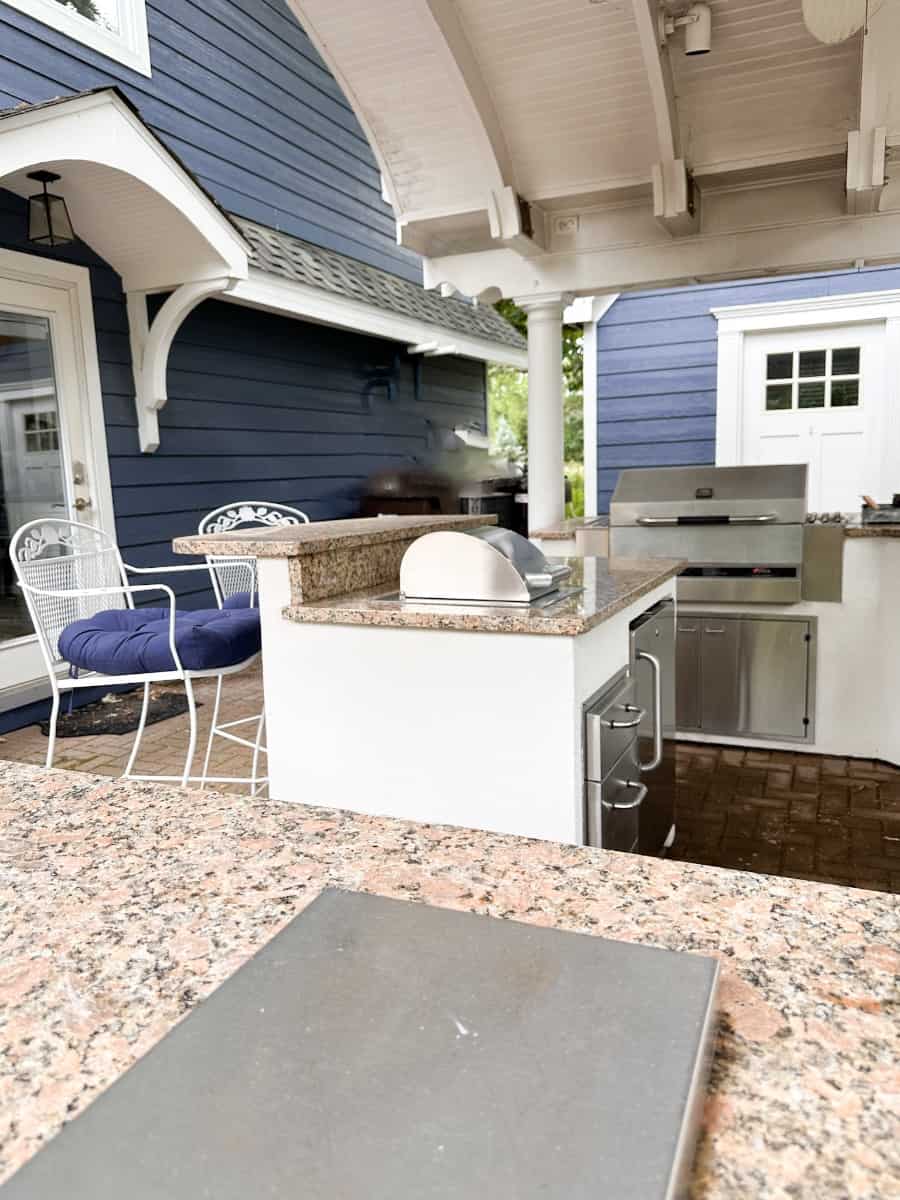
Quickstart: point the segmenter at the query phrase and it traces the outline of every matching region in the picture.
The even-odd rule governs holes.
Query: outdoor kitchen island
[[[593,558],[560,560],[572,569],[557,602],[511,607],[413,602],[384,598],[398,591],[399,556],[386,553],[385,537],[435,530],[432,519],[386,518],[378,520],[328,523],[327,544],[346,566],[333,570],[319,565],[310,538],[323,545],[324,525],[238,536],[183,537],[174,543],[177,553],[255,555],[258,561],[270,794],[276,799],[330,805],[371,814],[448,823],[578,844],[586,841],[582,736],[582,705],[629,664],[629,623],[673,594],[680,561],[642,562]],[[335,594],[310,596],[306,581],[327,579]]]

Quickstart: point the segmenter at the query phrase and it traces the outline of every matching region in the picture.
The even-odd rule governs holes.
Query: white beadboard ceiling
[[[493,260],[501,286],[535,291],[571,280],[576,291],[598,286],[591,280],[622,279],[627,248],[644,247],[639,277],[669,279],[731,270],[788,269],[832,260],[841,239],[826,223],[857,218],[854,259],[894,253],[886,222],[881,237],[858,218],[900,211],[900,184],[891,186],[886,168],[900,152],[900,89],[894,84],[900,53],[900,0],[874,7],[867,38],[861,32],[834,46],[816,41],[803,23],[802,0],[712,0],[712,45],[709,54],[686,57],[681,29],[659,50],[656,0],[378,0],[288,0],[348,95],[378,155],[402,240],[439,265],[425,270],[431,280],[472,288],[491,272],[470,260],[484,251],[518,257]],[[729,240],[707,245],[695,272],[683,251],[661,252],[671,242],[705,235],[729,239],[753,232],[745,255]],[[769,258],[763,229],[808,226],[803,255],[787,237]],[[669,15],[684,15],[691,0],[663,0]]]

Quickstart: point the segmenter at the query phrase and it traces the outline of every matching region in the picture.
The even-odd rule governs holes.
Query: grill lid
[[[400,571],[400,591],[405,599],[436,601],[486,603],[530,603],[556,590],[560,582],[570,575],[572,569],[564,563],[550,562],[534,544],[513,531],[492,525],[463,531],[437,531],[423,535],[411,544],[404,555]]]
[[[677,522],[763,524],[803,524],[806,514],[807,468],[805,464],[723,467],[679,467],[624,470],[620,475],[610,506],[610,523],[614,525],[635,524],[673,524]]]

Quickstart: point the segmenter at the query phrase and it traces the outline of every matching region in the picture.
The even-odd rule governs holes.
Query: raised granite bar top
[[[467,529],[496,524],[496,515],[477,515],[392,516],[319,522],[266,529],[252,528],[216,534],[185,536],[174,540],[173,549],[178,554],[230,556],[286,560],[292,605],[388,583],[399,577],[400,563],[408,546],[423,534],[437,530]]]
[[[432,530],[473,528],[496,523],[496,516],[441,516],[406,516],[402,515],[316,522],[267,529],[253,528],[208,535],[191,534],[173,540],[173,549],[177,554],[250,556],[258,558],[298,558],[336,550],[344,550],[399,541],[409,541]]]
[[[383,627],[567,636],[582,635],[674,577],[687,565],[683,560],[662,559],[640,560],[571,557],[550,559],[570,565],[573,574],[560,586],[583,589],[551,605],[498,606],[467,604],[442,604],[383,599],[390,594],[383,586],[284,608],[286,619],[303,624],[369,625]]]
[[[900,1077],[896,1048],[897,974],[900,970],[896,896],[453,828],[423,825],[320,808],[107,779],[16,764],[0,764],[0,834],[5,941],[0,977],[0,1179],[11,1173],[328,886],[718,957],[722,967],[720,1032],[691,1190],[693,1200],[843,1200],[895,1196],[900,1169],[897,1105]]]

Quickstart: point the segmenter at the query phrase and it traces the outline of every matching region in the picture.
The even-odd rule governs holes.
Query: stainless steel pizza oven
[[[610,553],[616,557],[639,558],[663,557],[688,559],[690,565],[678,580],[680,601],[792,603],[801,599],[805,523],[807,512],[807,465],[776,465],[729,467],[682,467],[622,471],[610,505]]]
[[[532,604],[551,596],[558,596],[561,582],[569,577],[572,568],[562,562],[552,562],[531,542],[511,530],[489,526],[462,531],[437,531],[423,535],[411,544],[404,555],[400,571],[400,591],[403,599],[433,602],[491,604]]]

